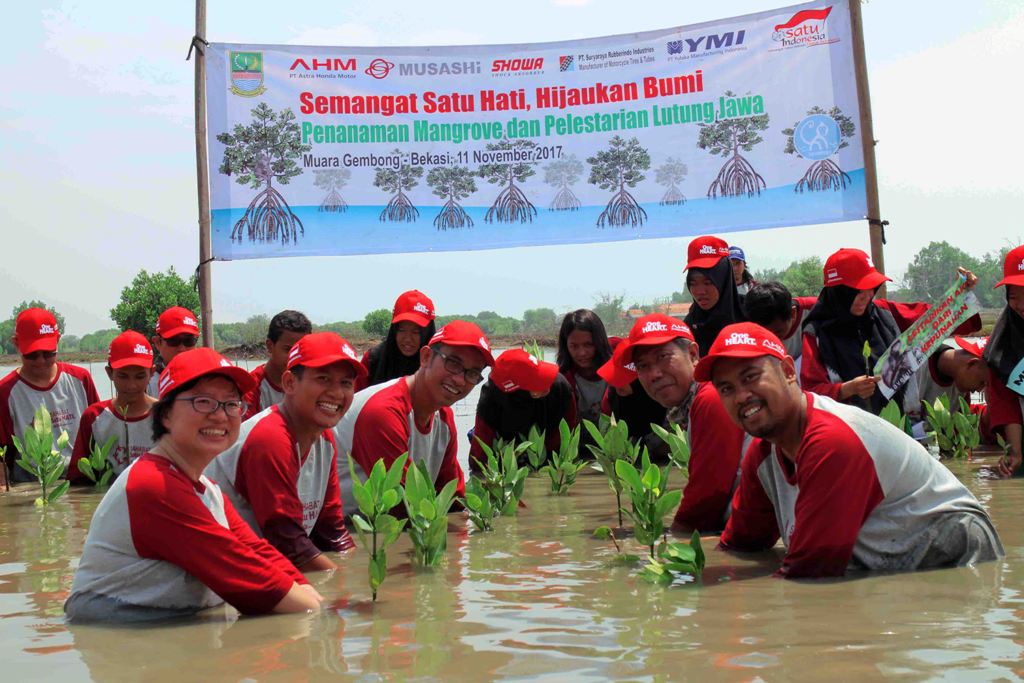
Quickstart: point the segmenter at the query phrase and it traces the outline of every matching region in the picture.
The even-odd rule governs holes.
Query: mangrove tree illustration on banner
[[[436,196],[447,200],[434,220],[434,224],[438,230],[443,230],[473,226],[473,222],[464,209],[458,202],[468,197],[476,191],[475,173],[467,167],[459,166],[452,167],[436,166],[428,173],[426,181]]]
[[[684,162],[669,156],[664,163],[655,170],[655,180],[657,184],[666,187],[666,191],[659,203],[661,205],[684,205],[687,199],[678,186],[685,178],[688,173],[688,168]]]
[[[642,147],[636,137],[626,140],[616,134],[609,142],[608,148],[587,159],[591,169],[588,182],[606,190],[615,190],[614,194],[598,217],[597,226],[604,228],[606,224],[615,227],[628,225],[635,227],[642,224],[648,215],[626,188],[633,188],[646,178],[642,172],[650,168],[651,161],[648,151]]]
[[[708,198],[731,197],[760,195],[762,189],[766,189],[765,180],[739,152],[750,152],[756,144],[764,141],[758,132],[768,129],[769,116],[763,112],[763,102],[760,96],[738,98],[733,91],[726,91],[722,101],[737,108],[737,101],[742,102],[754,115],[736,118],[719,118],[708,124],[701,123],[698,146],[710,153],[727,159],[707,191]],[[725,116],[727,112],[723,111],[720,115]]]
[[[481,165],[478,172],[481,178],[492,184],[504,186],[485,215],[485,221],[490,223],[495,221],[509,223],[518,222],[522,223],[530,222],[537,213],[536,209],[516,183],[522,184],[536,172],[529,163],[517,160],[516,152],[520,152],[520,158],[531,159],[533,149],[537,147],[537,143],[531,140],[519,139],[512,141],[506,139],[496,143],[487,143],[486,149],[492,162]]]
[[[266,242],[280,240],[282,244],[295,243],[300,232],[304,234],[302,222],[292,211],[284,197],[273,185],[274,180],[283,186],[303,172],[296,162],[302,154],[311,151],[312,145],[301,143],[301,129],[291,108],[276,112],[263,102],[251,110],[252,122],[247,127],[237,123],[232,132],[218,134],[216,139],[227,147],[218,172],[230,176],[235,175],[237,183],[259,190],[233,228],[230,239],[241,241],[244,232],[251,242]]]
[[[578,182],[583,173],[583,165],[574,154],[568,154],[544,166],[544,183],[559,190],[548,208],[552,211],[579,210],[581,203],[570,188]]]
[[[794,188],[794,192],[836,190],[845,189],[851,182],[850,178],[831,157],[840,150],[848,146],[848,141],[855,133],[856,127],[851,117],[844,115],[837,105],[827,111],[818,105],[807,111],[807,116],[790,128],[782,129],[782,134],[788,136],[784,152],[788,154],[798,154],[803,158],[813,162]]]
[[[411,166],[406,161],[400,149],[394,149],[392,155],[397,161],[397,168],[375,167],[374,186],[392,195],[387,205],[381,212],[379,218],[380,222],[393,221],[412,222],[418,220],[419,212],[405,193],[410,191],[418,185],[424,171],[423,166]]]
[[[349,181],[351,173],[346,167],[336,169],[320,169],[314,171],[314,186],[328,192],[319,206],[319,212],[345,212],[349,207],[339,192]]]

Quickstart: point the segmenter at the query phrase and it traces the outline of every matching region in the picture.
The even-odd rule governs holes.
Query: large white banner
[[[697,25],[569,42],[519,45],[379,48],[211,44],[206,53],[213,254],[220,260],[306,255],[465,250],[667,237],[859,219],[867,213],[848,5],[808,4]]]

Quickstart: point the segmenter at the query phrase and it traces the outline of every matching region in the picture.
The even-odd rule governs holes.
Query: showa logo
[[[413,310],[417,312],[422,313],[426,315],[430,315],[431,311],[426,305],[421,302],[417,302],[413,307]]]
[[[152,351],[144,345],[140,344],[136,344],[133,349],[133,353],[139,355],[152,355]]]
[[[57,334],[58,331],[56,327],[44,323],[40,325],[38,334],[43,335],[48,335]]]
[[[496,59],[492,61],[491,70],[492,76],[498,77],[502,77],[524,75],[534,75],[543,73],[544,57],[518,57],[511,59]]]
[[[263,52],[241,52],[229,51],[229,57],[231,86],[230,90],[233,94],[244,97],[256,97],[265,92],[263,66]]]
[[[725,341],[725,346],[741,345],[757,347],[757,340],[746,332],[733,332]]]
[[[795,14],[787,21],[775,26],[772,35],[772,40],[780,44],[781,49],[800,47],[807,47],[838,42],[838,38],[829,38],[826,32],[825,22],[833,7],[829,6],[822,9],[801,10]]]
[[[646,334],[654,332],[668,331],[668,327],[666,324],[656,321],[648,321],[641,329],[641,333]]]

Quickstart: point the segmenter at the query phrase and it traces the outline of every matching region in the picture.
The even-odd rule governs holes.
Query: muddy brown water
[[[1024,530],[1024,480],[996,480],[985,474],[995,459],[991,456],[949,465],[990,510],[1007,550],[1007,559],[974,567],[836,581],[792,582],[771,578],[782,549],[754,557],[737,557],[714,550],[714,539],[704,539],[709,561],[702,580],[660,588],[640,581],[634,569],[609,564],[615,548],[589,536],[594,527],[614,522],[614,498],[601,474],[587,472],[565,497],[550,495],[546,478],[530,478],[523,508],[515,518],[499,518],[492,533],[469,532],[461,514],[453,514],[446,565],[430,572],[412,569],[406,537],[389,550],[389,574],[374,605],[367,586],[367,554],[360,549],[336,558],[342,569],[311,578],[332,605],[319,614],[240,618],[229,608],[214,609],[190,621],[149,628],[70,626],[63,621],[62,608],[99,494],[78,489],[46,511],[33,507],[34,490],[26,487],[0,496],[0,668],[3,680],[117,681],[494,680],[833,680],[889,678],[900,680],[1012,680],[1024,677]],[[629,550],[642,551],[627,539]]]

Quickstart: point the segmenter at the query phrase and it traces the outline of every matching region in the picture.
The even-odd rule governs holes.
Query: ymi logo
[[[419,302],[414,305],[413,310],[427,315],[431,315],[431,310],[425,305],[421,302]]]
[[[132,353],[140,355],[152,355],[152,351],[144,345],[140,344],[136,344]]]
[[[641,333],[645,334],[653,332],[666,331],[668,330],[668,326],[666,324],[656,321],[649,321],[640,329]]]
[[[757,341],[752,336],[744,332],[734,332],[725,341],[725,346],[740,345],[757,346]]]
[[[44,323],[40,325],[39,332],[38,334],[42,335],[57,334],[57,329],[53,326]]]
[[[838,270],[833,268],[828,270],[826,276],[829,281],[837,280],[840,279],[840,274],[839,276]]]
[[[571,55],[559,56],[559,66],[561,72],[572,71],[576,70],[574,57]]]
[[[681,54],[683,50],[683,41],[678,40],[676,41],[670,41],[666,43],[668,55]]]

